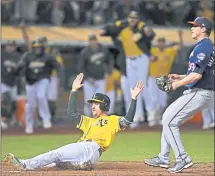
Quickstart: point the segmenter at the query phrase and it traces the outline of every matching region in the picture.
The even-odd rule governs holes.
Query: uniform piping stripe
[[[80,128],[83,120],[83,116],[81,116],[81,118],[80,122],[78,126],[78,128]]]
[[[168,126],[172,134],[173,138],[178,150],[179,154],[179,156],[181,157],[182,161],[183,159],[180,152],[178,145],[176,141],[173,133],[171,129],[170,124],[181,111],[190,101],[194,98],[197,93],[198,89],[195,93],[185,105],[178,111],[169,123]]]

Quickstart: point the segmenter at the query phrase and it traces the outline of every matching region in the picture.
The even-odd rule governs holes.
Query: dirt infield
[[[166,169],[151,167],[150,167],[143,163],[139,162],[99,162],[95,170],[91,171],[74,171],[62,170],[60,171],[54,168],[45,169],[36,171],[18,171],[12,166],[4,162],[2,164],[2,176],[74,176],[108,176],[165,176],[172,175],[193,176],[203,176],[201,175],[208,176],[212,176],[214,173],[214,163],[200,164],[196,164],[191,168],[185,169],[182,173],[178,174],[172,174],[168,173]]]

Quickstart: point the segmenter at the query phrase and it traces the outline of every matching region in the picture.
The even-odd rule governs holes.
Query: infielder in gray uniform
[[[212,23],[207,19],[203,17],[197,17],[194,22],[189,22],[192,26],[191,31],[193,39],[198,40],[194,48],[189,57],[189,67],[186,75],[169,74],[168,79],[162,83],[159,77],[157,80],[157,84],[159,88],[167,92],[176,90],[179,87],[185,86],[188,89],[184,91],[183,95],[171,104],[166,110],[163,115],[162,120],[163,129],[161,139],[161,150],[159,154],[155,157],[151,159],[145,159],[145,163],[152,166],[168,168],[169,166],[170,160],[169,156],[171,147],[176,157],[176,162],[174,166],[168,169],[169,172],[180,172],[184,169],[192,166],[193,164],[191,159],[185,151],[180,135],[179,126],[197,112],[209,107],[214,100],[214,72],[213,68],[214,60],[214,51],[213,44],[209,38],[212,28]]]

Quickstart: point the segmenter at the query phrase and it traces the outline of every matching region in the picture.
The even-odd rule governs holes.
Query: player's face
[[[42,47],[35,47],[34,50],[36,55],[40,55],[42,52]]]
[[[128,20],[129,26],[133,27],[137,24],[138,20],[137,18],[128,17]]]
[[[163,49],[165,46],[165,41],[158,41],[158,48]]]
[[[100,103],[94,102],[92,104],[92,111],[93,117],[97,118],[103,113],[100,108]]]
[[[191,29],[191,36],[193,39],[197,39],[201,34],[201,27],[197,26],[193,26]]]
[[[97,48],[98,44],[98,42],[95,38],[94,40],[89,40],[89,45],[94,48]]]
[[[12,52],[16,50],[16,46],[14,45],[8,45],[7,44],[6,49],[8,52]]]

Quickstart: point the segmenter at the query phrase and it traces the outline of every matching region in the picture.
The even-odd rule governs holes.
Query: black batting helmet
[[[128,17],[135,18],[139,19],[139,13],[136,11],[131,11],[128,16]]]
[[[32,43],[32,48],[38,47],[42,47],[42,43],[37,40],[34,40]]]
[[[39,37],[37,40],[43,44],[45,44],[49,41],[48,40],[46,36],[41,36],[43,37]]]
[[[91,103],[95,102],[100,103],[100,108],[103,112],[104,111],[108,112],[110,107],[110,98],[106,95],[101,93],[97,93],[93,95],[92,99],[91,99],[86,102]]]

